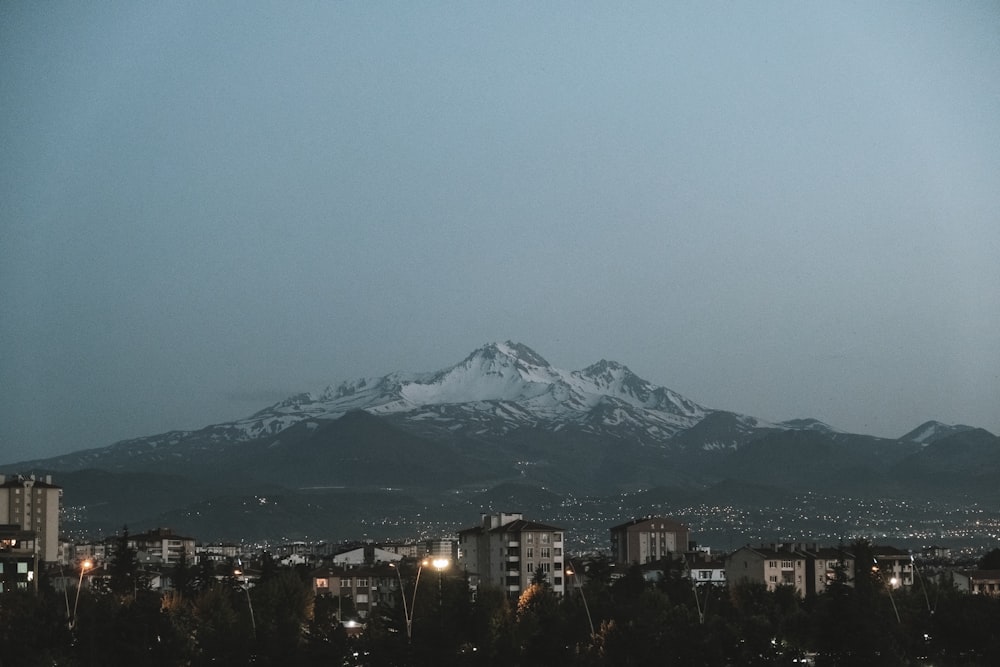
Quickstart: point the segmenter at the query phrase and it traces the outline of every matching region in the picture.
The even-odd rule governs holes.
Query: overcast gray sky
[[[775,420],[811,416],[847,430],[897,437],[928,418],[1000,430],[1000,6],[996,2],[694,3],[477,2],[199,2],[3,3],[0,11],[0,463],[65,452],[173,429],[191,429],[248,415],[290,394],[362,376],[442,369],[490,340],[523,341],[558,367],[574,370],[607,357],[704,405]]]

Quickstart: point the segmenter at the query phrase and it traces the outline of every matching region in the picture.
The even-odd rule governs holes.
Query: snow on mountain
[[[926,446],[939,439],[965,431],[973,430],[973,427],[962,425],[950,425],[932,420],[924,423],[900,438],[900,440],[915,442],[920,444]]]
[[[811,430],[828,435],[832,435],[842,433],[841,431],[819,420],[808,418],[806,419],[796,419],[784,421],[777,424],[778,427],[790,430]]]
[[[364,410],[377,415],[392,415],[427,424],[451,425],[455,429],[500,433],[525,425],[557,429],[573,423],[585,430],[615,429],[645,433],[645,439],[666,440],[678,431],[696,424],[709,411],[670,389],[651,384],[617,362],[603,360],[580,371],[566,371],[554,367],[527,346],[509,341],[484,345],[457,364],[437,372],[417,374],[396,374],[347,382],[318,394],[299,394],[266,409],[241,423],[263,424],[273,419],[325,418],[333,420],[352,410]]]

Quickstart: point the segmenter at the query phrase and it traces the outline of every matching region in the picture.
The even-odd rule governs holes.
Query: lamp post
[[[93,567],[93,563],[89,560],[84,560],[80,566],[80,571],[73,609],[73,611],[68,621],[68,626],[70,630],[73,630],[76,624],[77,609],[80,596],[80,592],[82,587],[82,580],[85,572],[89,569]]]
[[[705,621],[705,615],[707,607],[708,598],[710,589],[706,587],[705,604],[703,608],[698,591],[698,584],[692,580],[692,588],[696,601],[697,609],[699,617],[699,622],[703,625]]]
[[[575,576],[576,572],[573,566],[572,559],[569,559],[570,568],[564,569],[564,574],[573,578],[574,582],[580,593],[581,597],[587,617],[590,630],[591,638],[593,640],[595,633],[592,618],[583,588],[579,581],[579,579]]]
[[[433,560],[427,559],[422,560],[418,566],[417,572],[414,585],[409,604],[408,605],[399,567],[394,563],[389,564],[396,572],[399,583],[405,619],[407,639],[408,643],[412,643],[412,627],[414,610],[416,595],[421,573],[424,566],[433,566],[439,573],[439,603],[442,591],[441,584],[441,574],[450,564],[450,560],[445,558],[438,558]]]
[[[242,586],[246,594],[251,621],[253,637],[256,641],[257,636],[256,633],[256,626],[254,612],[250,595],[248,581],[242,570],[238,569],[234,569],[234,576],[240,580],[241,578]]]
[[[893,588],[899,584],[899,580],[894,576],[887,582],[883,573],[881,571],[877,559],[873,557],[873,564],[872,571],[878,574],[884,586],[886,586],[891,604],[898,622],[896,623],[901,624],[901,618],[893,596]]]
[[[931,606],[924,581],[919,571],[913,553],[910,554],[911,565],[919,580],[925,601],[926,606],[929,614],[933,615],[934,611]]]

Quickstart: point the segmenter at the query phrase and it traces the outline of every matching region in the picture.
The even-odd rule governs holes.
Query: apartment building
[[[962,570],[953,573],[954,583],[958,590],[972,594],[1000,597],[1000,570]]]
[[[825,591],[827,587],[840,578],[847,584],[852,584],[855,562],[854,555],[842,548],[820,547],[814,545],[809,549],[802,549],[807,558],[807,577],[806,594],[816,594]]]
[[[459,566],[467,572],[471,587],[492,586],[502,589],[512,598],[518,598],[530,585],[539,570],[557,595],[565,593],[564,560],[564,529],[524,519],[521,513],[496,513],[482,516],[481,525],[460,531],[458,535]]]
[[[0,475],[0,524],[17,525],[21,530],[35,533],[37,537],[36,545],[38,557],[44,562],[57,562],[59,558],[59,512],[62,489],[52,483],[51,475],[38,479],[33,475],[28,477],[19,475],[13,476]]]
[[[873,571],[881,577],[886,585],[896,588],[913,586],[914,580],[914,566],[913,559],[908,551],[889,546],[873,546],[871,550],[874,558]]]
[[[318,596],[331,596],[338,599],[338,619],[346,620],[343,601],[348,600],[358,618],[367,619],[378,606],[392,606],[401,603],[399,583],[400,578],[396,570],[385,562],[373,565],[323,567],[313,571],[312,576],[314,594]]]
[[[611,537],[612,558],[617,564],[648,563],[671,557],[677,558],[688,550],[690,535],[689,527],[672,519],[661,517],[648,517],[640,519],[635,519],[610,529]]]
[[[726,560],[725,571],[725,578],[731,585],[743,582],[757,582],[765,584],[768,591],[773,591],[780,586],[792,586],[800,596],[805,596],[807,591],[807,575],[806,566],[807,558],[804,554],[793,549],[783,548],[779,545],[756,547],[745,546],[730,554]]]
[[[35,532],[22,530],[18,525],[0,524],[0,593],[13,590],[38,590],[39,562]]]
[[[714,557],[709,552],[699,551],[686,553],[684,559],[687,570],[688,576],[695,585],[711,584],[717,586],[722,586],[726,585],[725,568],[725,560],[720,557]]]
[[[185,555],[189,564],[196,562],[196,546],[195,539],[174,534],[172,530],[167,528],[159,528],[142,534],[130,535],[128,539],[128,546],[136,551],[140,561],[145,564],[150,563],[172,565],[179,563],[183,554]]]
[[[839,577],[848,585],[853,585],[855,569],[855,555],[842,547],[821,547],[814,543],[782,543],[754,547],[746,546],[731,554],[726,560],[725,575],[730,582],[753,581],[764,583],[770,591],[780,586],[793,586],[800,596],[823,593]],[[891,547],[874,547],[875,551],[885,555],[886,583],[897,587],[904,584],[902,578],[893,578],[892,569],[902,570],[904,565],[901,554],[905,553]],[[912,564],[909,559],[909,554],[905,554],[905,569],[909,576],[907,585],[912,582]],[[874,572],[879,572],[876,565]]]

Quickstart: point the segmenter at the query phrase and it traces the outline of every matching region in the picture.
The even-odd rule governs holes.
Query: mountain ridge
[[[580,370],[558,370],[528,346],[508,341],[486,344],[449,367],[431,373],[395,373],[333,384],[318,393],[296,393],[243,419],[188,431],[176,430],[58,456],[1,466],[6,473],[58,474],[68,480],[64,495],[80,530],[115,530],[125,522],[144,527],[175,524],[208,537],[232,535],[233,524],[264,508],[273,517],[250,531],[257,536],[285,522],[303,536],[308,529],[348,530],[344,526],[394,526],[393,507],[418,508],[418,516],[454,518],[458,505],[477,512],[486,498],[510,497],[508,490],[491,494],[489,489],[538,489],[530,498],[632,497],[646,489],[669,488],[673,496],[694,498],[729,485],[754,490],[748,498],[808,491],[861,497],[891,493],[923,498],[931,490],[940,497],[1000,500],[1000,439],[983,429],[926,422],[898,440],[846,432],[810,417],[776,422],[700,405],[671,389],[648,382],[619,362],[603,359]],[[330,507],[350,507],[356,517],[329,519]],[[363,494],[367,504],[346,500],[352,493]],[[134,480],[154,492],[145,499]],[[176,507],[171,507],[171,489],[176,489]]]

